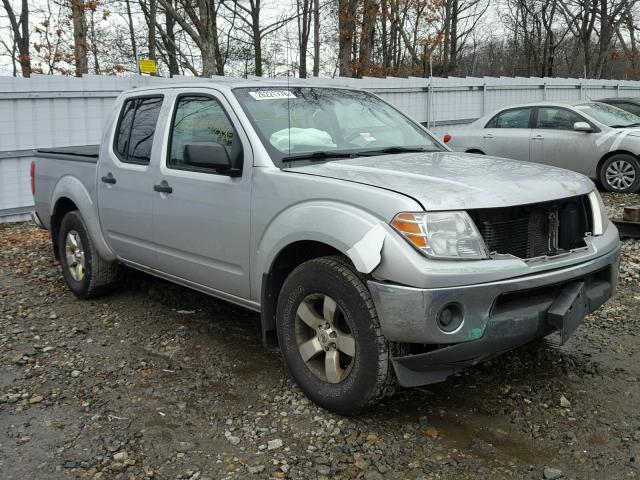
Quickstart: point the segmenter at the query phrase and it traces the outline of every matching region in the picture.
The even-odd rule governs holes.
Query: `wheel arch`
[[[88,233],[93,241],[98,252],[102,258],[108,261],[116,260],[116,257],[108,245],[102,234],[98,216],[97,206],[84,184],[77,178],[70,175],[66,175],[59,179],[53,190],[51,204],[51,232],[54,249],[57,242],[58,230],[61,221],[65,214],[72,210],[78,210],[87,226]]]
[[[333,245],[319,241],[311,240],[299,240],[287,245],[277,253],[267,272],[263,273],[261,285],[261,322],[263,342],[268,349],[275,350],[279,348],[276,329],[276,315],[278,296],[287,277],[296,267],[309,260],[325,256],[338,255],[348,258],[346,254]]]

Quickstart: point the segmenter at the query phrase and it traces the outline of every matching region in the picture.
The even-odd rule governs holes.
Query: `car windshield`
[[[256,130],[269,153],[276,162],[300,160],[318,160],[347,158],[359,155],[370,155],[411,151],[443,151],[442,147],[423,129],[383,101],[366,92],[329,88],[297,87],[260,87],[256,88],[237,88],[233,91]]]
[[[637,116],[614,106],[602,103],[593,102],[591,103],[579,104],[575,106],[577,110],[589,116],[595,120],[607,126],[617,128],[640,125],[640,117]]]

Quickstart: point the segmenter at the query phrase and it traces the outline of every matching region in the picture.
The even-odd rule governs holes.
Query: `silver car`
[[[572,102],[543,102],[513,106],[496,111],[479,119],[468,126],[445,135],[444,141],[455,151],[483,154],[539,163],[570,169],[600,181],[607,190],[619,192],[637,192],[640,188],[640,117],[613,106],[593,101]]]

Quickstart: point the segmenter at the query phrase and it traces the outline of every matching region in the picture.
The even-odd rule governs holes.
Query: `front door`
[[[244,298],[249,298],[250,234],[250,211],[252,156],[248,142],[224,96],[207,91],[197,94],[192,93],[177,95],[174,104],[167,147],[154,180],[156,191],[153,196],[153,231],[158,253],[158,268],[166,273],[229,294]],[[214,142],[222,145],[234,163],[242,170],[235,176],[206,167],[189,165],[185,153],[185,146]]]
[[[531,135],[530,148],[531,161],[538,163],[569,169],[586,175],[590,175],[599,150],[595,142],[596,136],[588,132],[574,131],[574,123],[579,122],[588,122],[578,114],[568,109],[561,107],[539,107]]]
[[[118,120],[113,144],[101,150],[107,153],[99,159],[97,176],[98,208],[101,227],[111,247],[120,258],[147,266],[154,266],[156,257],[153,242],[152,213],[152,177],[149,166],[151,156],[153,147],[156,126],[163,100],[163,96],[147,96],[138,98],[129,98],[124,101]]]

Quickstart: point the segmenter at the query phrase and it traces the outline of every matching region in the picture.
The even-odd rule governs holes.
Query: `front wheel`
[[[604,187],[609,191],[623,193],[630,193],[638,191],[640,187],[640,162],[630,154],[617,154],[606,160],[602,166],[600,175],[600,179]]]
[[[340,414],[352,414],[394,392],[396,383],[391,360],[391,346],[381,332],[375,308],[369,292],[361,277],[346,260],[340,257],[322,257],[305,262],[296,268],[285,281],[278,300],[277,315],[278,340],[287,366],[294,379],[309,398],[322,407]]]
[[[105,260],[100,257],[90,237],[85,223],[79,211],[71,211],[64,216],[60,225],[58,241],[58,252],[64,278],[69,288],[78,298],[85,299],[91,298],[103,293],[112,282],[116,274],[116,264]]]

